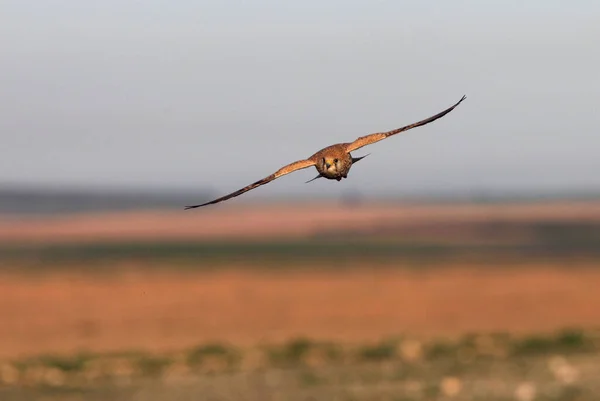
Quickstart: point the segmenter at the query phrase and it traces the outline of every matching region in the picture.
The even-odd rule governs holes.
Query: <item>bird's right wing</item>
[[[315,162],[311,160],[300,160],[283,167],[274,173],[239,190],[209,202],[191,206],[186,206],[185,210],[204,206],[221,202],[240,195],[255,188],[268,183],[284,175],[294,172],[294,171],[310,167],[315,165]]]
[[[444,116],[450,112],[462,102],[467,96],[463,96],[458,102],[449,108],[433,116],[423,120],[391,131],[372,134],[360,137],[353,142],[346,145],[346,151],[351,152],[365,146],[382,140],[391,136],[407,130],[428,124]]]

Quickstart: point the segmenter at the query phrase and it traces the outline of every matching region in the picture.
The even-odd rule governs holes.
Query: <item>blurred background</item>
[[[0,1],[0,400],[520,400],[596,400],[600,395],[600,178],[599,137],[600,2],[363,1],[294,2],[256,1],[107,1],[95,3],[60,0],[41,1]],[[454,104],[465,93],[468,98],[451,113],[436,122],[357,151],[354,156],[371,155],[352,169],[347,180],[306,182],[315,172],[304,169],[221,204],[183,212],[183,207],[230,193],[326,146],[417,122]]]

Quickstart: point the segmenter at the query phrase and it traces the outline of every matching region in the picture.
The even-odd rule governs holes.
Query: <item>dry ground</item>
[[[169,212],[136,212],[74,215],[63,217],[38,217],[28,218],[0,217],[0,244],[31,242],[61,242],[149,240],[209,240],[235,238],[246,239],[289,238],[303,238],[318,232],[335,230],[339,231],[377,227],[382,224],[421,225],[447,223],[472,223],[493,220],[511,223],[543,221],[560,222],[600,222],[600,202],[562,202],[507,204],[425,204],[373,203],[355,206],[345,206],[333,203],[309,204],[239,205],[226,205],[190,211],[176,210]]]
[[[462,334],[466,332],[513,331],[521,332],[553,330],[567,326],[590,327],[600,323],[600,272],[594,263],[574,263],[569,266],[549,262],[541,265],[515,266],[505,270],[496,266],[450,266],[418,272],[400,269],[362,268],[340,272],[319,270],[319,265],[313,271],[261,272],[255,270],[244,272],[242,265],[220,272],[135,272],[130,265],[122,266],[123,274],[101,276],[79,273],[52,273],[42,276],[4,274],[0,276],[0,358],[34,354],[71,352],[81,349],[96,351],[139,348],[155,351],[180,348],[213,341],[250,345],[265,341],[287,340],[302,335],[312,338],[348,341],[370,341],[401,333],[432,335]]]

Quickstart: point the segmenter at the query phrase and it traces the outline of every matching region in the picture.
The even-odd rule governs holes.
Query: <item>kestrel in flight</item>
[[[352,157],[350,152],[371,144],[382,140],[391,136],[432,122],[444,116],[450,112],[462,102],[467,96],[463,96],[458,102],[449,108],[433,116],[418,122],[403,127],[386,132],[375,133],[361,137],[350,143],[340,143],[329,146],[315,153],[307,159],[294,162],[281,168],[274,173],[239,190],[206,203],[190,206],[186,206],[185,209],[196,208],[221,202],[240,195],[255,188],[268,183],[280,177],[301,169],[315,166],[319,174],[309,182],[321,177],[339,181],[343,178],[347,178],[348,173],[352,165],[367,156],[357,157]]]

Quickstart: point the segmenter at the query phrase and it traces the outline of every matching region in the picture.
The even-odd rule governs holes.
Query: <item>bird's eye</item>
[[[338,161],[338,159],[334,159],[334,163],[337,163]]]

